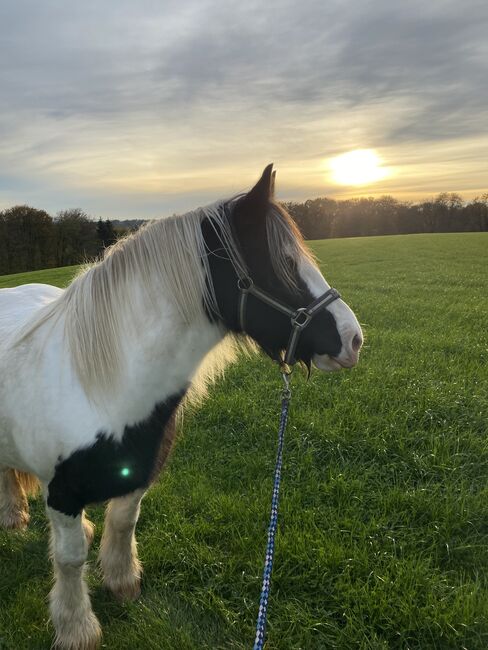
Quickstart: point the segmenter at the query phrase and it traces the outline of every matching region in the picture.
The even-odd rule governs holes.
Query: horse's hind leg
[[[93,541],[95,530],[95,526],[86,516],[85,512],[83,510],[82,515],[82,524],[86,539],[89,547],[90,547]]]
[[[82,512],[76,516],[66,515],[48,506],[47,510],[52,529],[51,549],[54,563],[55,583],[50,595],[50,605],[51,617],[56,633],[54,647],[60,650],[94,650],[98,645],[101,634],[100,625],[92,610],[87,588],[84,578],[84,568],[88,550],[88,540],[84,529]]]
[[[145,490],[137,490],[129,495],[111,500],[107,507],[104,530],[101,542],[100,553],[100,562],[104,577],[104,584],[120,600],[135,600],[140,594],[140,582],[142,570],[137,553],[137,546],[135,538],[135,529],[140,510],[140,503]]]
[[[11,529],[22,529],[26,527],[29,521],[28,504],[26,494],[14,469],[0,467],[0,527]]]

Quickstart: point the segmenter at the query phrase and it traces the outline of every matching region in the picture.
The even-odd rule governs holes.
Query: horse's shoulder
[[[0,305],[4,314],[8,311],[17,312],[31,312],[48,304],[60,297],[64,290],[51,285],[31,283],[10,288],[0,289]]]
[[[0,289],[0,333],[4,337],[16,331],[31,319],[37,312],[57,299],[63,294],[63,290],[51,285],[33,283],[10,288]]]
[[[28,283],[9,288],[0,289],[0,300],[5,301],[22,301],[39,302],[45,304],[57,298],[62,294],[64,290],[52,285],[37,283]]]

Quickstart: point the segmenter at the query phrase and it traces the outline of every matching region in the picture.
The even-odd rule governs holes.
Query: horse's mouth
[[[313,362],[317,369],[327,372],[331,372],[338,371],[342,369],[348,369],[354,367],[358,361],[353,361],[350,363],[346,363],[339,361],[336,357],[332,357],[326,354],[315,354],[313,358]]]
[[[327,372],[332,372],[340,370],[344,367],[342,364],[332,357],[326,354],[315,354],[313,357],[313,362],[316,368],[322,371]]]

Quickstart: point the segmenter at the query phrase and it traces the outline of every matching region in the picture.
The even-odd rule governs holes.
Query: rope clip
[[[282,369],[282,371],[281,371],[284,387],[283,385],[282,395],[283,399],[289,400],[291,397],[290,379],[291,375],[291,369],[288,368],[287,370]]]

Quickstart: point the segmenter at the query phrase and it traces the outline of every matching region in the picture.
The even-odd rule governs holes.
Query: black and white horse
[[[326,371],[355,366],[362,342],[362,331],[351,309],[330,290],[288,214],[273,201],[273,176],[271,164],[250,192],[180,216],[155,221],[109,249],[102,260],[82,272],[65,291],[48,285],[33,284],[0,291],[0,526],[22,529],[28,522],[26,494],[37,481],[41,484],[51,525],[55,583],[49,599],[58,648],[84,650],[98,646],[101,630],[92,609],[83,576],[87,551],[94,532],[83,511],[87,504],[109,500],[99,556],[106,586],[119,598],[130,599],[139,596],[141,567],[138,561],[134,533],[142,496],[166,460],[174,435],[175,415],[188,394],[201,392],[208,378],[232,359],[239,339],[247,336],[277,360],[289,344],[292,327],[284,305],[293,312],[317,301],[324,293],[332,295],[307,323],[294,342],[293,358]],[[258,292],[248,291],[250,283]]]

